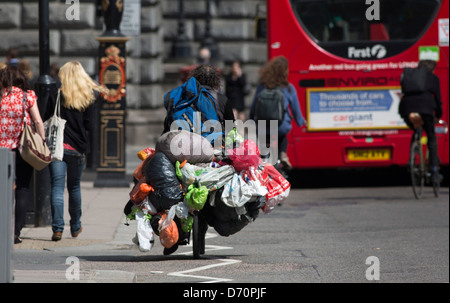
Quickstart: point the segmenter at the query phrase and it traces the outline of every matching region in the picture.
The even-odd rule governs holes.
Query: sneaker
[[[53,240],[51,241],[60,241],[62,238],[62,232],[54,232],[51,239]]]

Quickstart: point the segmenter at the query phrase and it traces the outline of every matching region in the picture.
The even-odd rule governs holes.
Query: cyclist
[[[416,129],[415,124],[410,120],[419,114],[423,122],[423,128],[427,136],[427,145],[429,153],[429,163],[433,182],[438,182],[442,181],[443,176],[439,173],[438,169],[440,161],[438,155],[438,148],[434,125],[435,125],[435,118],[439,119],[442,115],[442,105],[439,78],[433,73],[436,66],[436,62],[431,60],[421,60],[418,65],[418,68],[426,68],[427,71],[425,89],[423,92],[413,93],[405,93],[399,105],[399,114],[404,120],[408,127],[414,131]]]

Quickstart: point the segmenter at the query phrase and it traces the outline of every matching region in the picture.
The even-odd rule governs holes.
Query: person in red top
[[[45,133],[43,123],[37,104],[37,97],[34,91],[29,89],[27,78],[17,66],[8,66],[0,70],[0,89],[2,94],[0,109],[0,148],[8,148],[16,153],[15,174],[16,172],[15,207],[15,243],[21,243],[20,234],[21,230],[25,224],[26,213],[29,203],[32,199],[30,187],[31,177],[33,173],[33,169],[28,163],[23,160],[18,151],[18,145],[21,134],[24,128],[24,107],[26,112],[25,123],[31,125],[33,123],[38,134],[45,140]],[[26,92],[25,98],[23,93]]]

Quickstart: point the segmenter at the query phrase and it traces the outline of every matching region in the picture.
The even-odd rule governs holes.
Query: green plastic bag
[[[189,185],[187,194],[185,196],[187,206],[194,209],[199,210],[203,209],[205,203],[208,197],[208,188],[205,186],[201,186],[199,189],[192,184],[190,185]]]
[[[188,215],[186,219],[180,219],[181,225],[183,232],[187,232],[186,233],[191,231],[193,223],[193,217],[189,215]]]

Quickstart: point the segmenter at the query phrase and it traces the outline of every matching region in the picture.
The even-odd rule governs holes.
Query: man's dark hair
[[[208,64],[202,64],[197,67],[193,70],[191,71],[190,76],[190,77],[194,77],[197,81],[199,81],[201,85],[206,86],[207,86],[216,90],[220,89],[221,81],[221,75],[217,68],[212,65]]]

